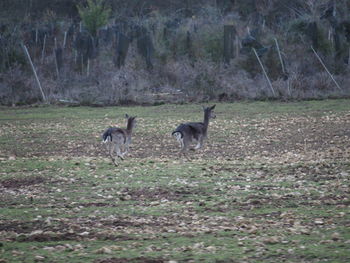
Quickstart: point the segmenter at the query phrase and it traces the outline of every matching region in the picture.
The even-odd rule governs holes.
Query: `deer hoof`
[[[118,166],[118,164],[115,159],[116,158],[112,158],[112,161],[115,166]]]

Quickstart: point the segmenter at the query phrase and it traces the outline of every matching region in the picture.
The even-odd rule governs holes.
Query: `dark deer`
[[[204,141],[207,137],[207,133],[208,129],[209,119],[217,117],[213,111],[216,105],[211,106],[213,107],[203,107],[204,113],[204,122],[191,122],[180,124],[172,134],[177,140],[180,144],[181,149],[180,154],[184,154],[186,157],[186,152],[188,151],[189,147],[192,142],[196,142],[197,144],[194,149],[195,150],[200,149],[203,145]]]
[[[117,157],[118,157],[123,160],[124,160],[124,156],[128,153],[130,144],[131,142],[132,131],[136,124],[136,115],[135,117],[129,116],[126,114],[125,116],[127,120],[127,127],[125,130],[124,128],[112,127],[108,128],[102,135],[103,139],[103,143],[106,143],[109,154],[114,164],[117,165],[116,161]],[[113,157],[114,152],[116,152],[116,158]]]

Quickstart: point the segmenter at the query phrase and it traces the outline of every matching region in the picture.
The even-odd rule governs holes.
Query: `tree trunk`
[[[231,59],[234,57],[234,53],[235,47],[234,49],[234,44],[236,32],[235,27],[232,25],[224,25],[224,62],[227,64],[229,64]]]

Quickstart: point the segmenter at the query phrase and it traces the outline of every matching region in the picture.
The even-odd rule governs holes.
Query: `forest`
[[[39,103],[86,105],[155,105],[169,102],[174,103],[201,102],[212,100],[227,102],[242,100],[301,100],[348,97],[350,93],[350,56],[350,23],[349,12],[350,2],[346,0],[297,0],[291,1],[281,0],[163,0],[132,0],[128,1],[114,0],[1,0],[0,8],[0,105],[23,105]]]

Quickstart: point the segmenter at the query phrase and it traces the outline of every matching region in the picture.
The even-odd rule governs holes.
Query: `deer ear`
[[[214,105],[209,109],[213,110],[216,106],[217,105]]]
[[[128,119],[129,117],[129,115],[127,114],[125,114],[125,118]]]

